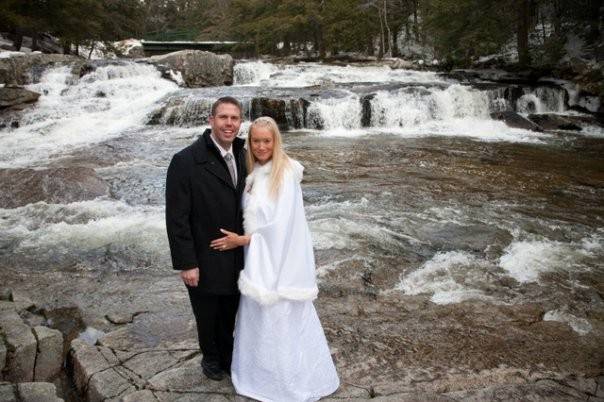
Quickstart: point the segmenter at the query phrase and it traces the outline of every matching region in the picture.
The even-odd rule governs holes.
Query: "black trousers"
[[[233,347],[233,335],[236,315],[240,298],[239,294],[233,295],[214,295],[202,294],[195,288],[187,287],[194,315],[196,320],[199,343],[201,351],[203,355],[203,362],[212,365],[218,365],[224,370],[230,371]]]

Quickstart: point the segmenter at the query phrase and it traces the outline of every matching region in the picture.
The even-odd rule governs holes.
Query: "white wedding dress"
[[[317,295],[314,258],[309,229],[305,218],[300,184],[303,168],[297,161],[290,160],[291,166],[286,172],[276,200],[269,196],[269,178],[272,162],[256,166],[246,180],[246,187],[243,198],[244,212],[244,227],[251,240],[245,251],[245,267],[239,278],[241,297],[236,323],[232,367],[232,381],[237,393],[262,401],[315,401],[336,391],[339,386],[339,381],[323,330],[312,301]]]

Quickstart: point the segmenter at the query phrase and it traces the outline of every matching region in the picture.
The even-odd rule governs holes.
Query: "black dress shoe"
[[[223,371],[218,364],[214,364],[208,363],[202,361],[202,365],[201,363],[203,374],[208,378],[217,381],[221,381],[224,377],[224,373]]]

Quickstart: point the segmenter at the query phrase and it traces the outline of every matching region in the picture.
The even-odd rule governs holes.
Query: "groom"
[[[210,248],[210,241],[225,236],[220,232],[220,228],[243,234],[241,200],[246,174],[243,140],[237,137],[242,119],[242,109],[240,103],[232,97],[222,97],[213,104],[209,121],[211,129],[206,130],[194,143],[174,155],[168,169],[166,184],[166,224],[173,268],[180,271],[180,276],[187,288],[196,322],[199,342],[203,357],[201,365],[204,373],[208,378],[220,381],[230,370],[233,345],[233,331],[239,299],[237,280],[243,265],[243,251],[241,247],[229,250],[219,251]]]

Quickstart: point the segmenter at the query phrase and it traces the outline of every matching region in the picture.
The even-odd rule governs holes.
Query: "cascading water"
[[[272,105],[283,115],[286,125],[299,131],[283,135],[289,152],[306,164],[305,198],[322,280],[344,277],[346,283],[357,283],[360,276],[370,284],[372,272],[378,272],[378,289],[411,295],[433,293],[433,302],[448,303],[474,298],[509,302],[526,296],[498,285],[501,277],[523,278],[518,272],[532,269],[533,254],[548,255],[547,261],[528,274],[532,280],[541,280],[541,274],[570,272],[569,265],[592,269],[603,254],[602,220],[591,219],[576,223],[591,213],[601,191],[573,179],[594,166],[574,166],[578,158],[553,155],[550,146],[558,141],[552,135],[511,128],[489,116],[492,111],[565,112],[565,91],[548,86],[534,88],[495,86],[472,87],[430,72],[391,69],[386,67],[335,67],[309,63],[291,66],[278,66],[260,61],[236,64],[234,87],[181,88],[163,79],[153,66],[126,61],[120,65],[103,65],[79,79],[66,67],[49,69],[30,89],[43,93],[36,107],[17,113],[21,127],[0,131],[0,168],[38,168],[79,165],[91,166],[110,188],[108,196],[81,202],[48,204],[43,202],[0,211],[0,249],[3,265],[22,267],[56,266],[92,270],[135,270],[141,267],[160,272],[169,264],[162,210],[165,172],[173,153],[193,142],[206,125],[213,100],[228,94],[242,101],[247,121],[253,112]],[[582,199],[570,211],[546,200],[554,193]],[[597,127],[586,141],[597,141],[602,131]],[[563,256],[551,250],[566,249]]]
[[[6,167],[27,166],[45,161],[74,149],[103,141],[123,134],[125,130],[143,124],[157,101],[177,88],[174,83],[161,79],[159,71],[153,66],[135,63],[128,63],[121,65],[102,66],[78,80],[72,74],[70,67],[51,68],[43,75],[39,83],[28,86],[31,90],[44,94],[32,111],[23,113],[20,117],[20,127],[9,131],[0,135],[0,166]]]

